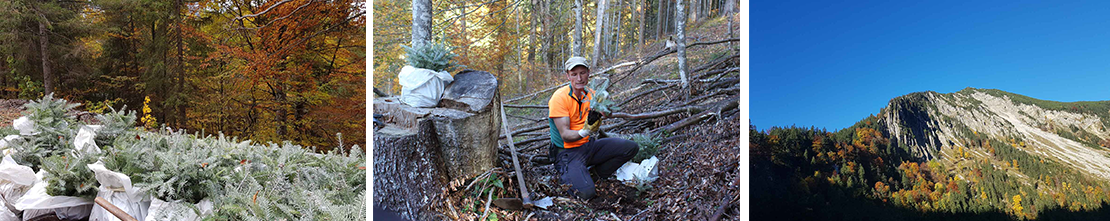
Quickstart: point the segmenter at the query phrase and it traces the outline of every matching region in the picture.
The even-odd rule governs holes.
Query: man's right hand
[[[585,138],[589,135],[594,134],[596,134],[600,128],[600,119],[593,124],[588,124],[584,125],[583,129],[579,130],[578,133],[580,137]]]

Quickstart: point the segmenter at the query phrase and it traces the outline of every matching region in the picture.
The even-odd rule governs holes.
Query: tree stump
[[[500,108],[497,104],[501,102],[497,92],[498,81],[491,73],[479,71],[467,70],[455,75],[455,81],[448,85],[441,100],[435,109],[431,111],[430,118],[435,121],[436,132],[439,136],[442,150],[446,159],[448,175],[453,178],[463,176],[472,176],[480,174],[494,167],[497,160],[498,139],[501,127]]]
[[[498,141],[500,131],[500,98],[497,92],[498,80],[488,72],[466,70],[455,75],[455,81],[446,87],[442,100],[435,108],[417,108],[401,103],[397,97],[374,99],[374,113],[382,115],[381,121],[386,125],[374,131],[374,202],[386,209],[397,212],[404,218],[416,220],[435,220],[443,214],[437,210],[447,207],[442,202],[442,194],[449,180],[475,176],[496,166]]]

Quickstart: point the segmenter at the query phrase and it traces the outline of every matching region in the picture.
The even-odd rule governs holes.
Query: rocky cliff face
[[[886,107],[879,112],[879,122],[887,127],[886,133],[896,142],[906,147],[917,158],[924,160],[948,160],[953,158],[954,148],[977,146],[972,143],[983,138],[993,139],[1004,142],[1030,154],[1055,160],[1095,176],[1110,180],[1110,138],[1110,101],[1084,102],[1059,102],[1039,100],[998,90],[969,88],[953,93],[919,92],[892,99]],[[967,148],[971,156],[980,156],[993,154],[985,149]]]

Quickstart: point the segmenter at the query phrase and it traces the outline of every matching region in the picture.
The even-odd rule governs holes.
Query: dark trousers
[[[590,199],[596,196],[594,181],[590,175],[591,171],[602,179],[608,178],[626,162],[632,159],[638,153],[638,145],[630,140],[616,138],[604,138],[592,141],[578,147],[564,150],[558,155],[555,167],[560,177],[561,184],[570,184],[570,194],[575,195],[582,199]],[[588,169],[591,165],[593,169]]]

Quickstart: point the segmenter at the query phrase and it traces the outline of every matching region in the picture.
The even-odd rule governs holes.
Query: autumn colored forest
[[[468,69],[488,71],[502,80],[501,92],[506,96],[535,91],[566,82],[556,73],[561,73],[563,62],[573,54],[596,60],[596,70],[609,67],[621,62],[649,56],[658,51],[668,39],[676,35],[675,22],[676,2],[672,0],[567,1],[517,0],[504,1],[490,0],[447,0],[431,2],[432,27],[430,31],[432,40],[453,47],[454,61]],[[405,64],[405,46],[410,44],[412,27],[411,1],[401,0],[374,1],[374,88],[390,94],[399,94],[401,90],[396,75]],[[720,0],[701,0],[684,2],[687,22],[693,25],[723,16],[728,13],[725,9],[736,2]],[[688,35],[689,42],[719,40]],[[576,23],[580,25],[580,36],[575,37]],[[598,8],[603,8],[603,13],[598,13]],[[577,22],[576,14],[582,20]]]
[[[340,145],[340,135],[345,146],[364,143],[365,107],[365,0],[98,0],[46,1],[13,0],[0,2],[0,82],[0,99],[35,99],[51,93],[58,97],[84,104],[77,109],[101,114],[110,108],[140,111],[142,124],[148,128],[163,126],[208,134],[222,133],[260,142],[280,142],[287,140],[323,151]]]

